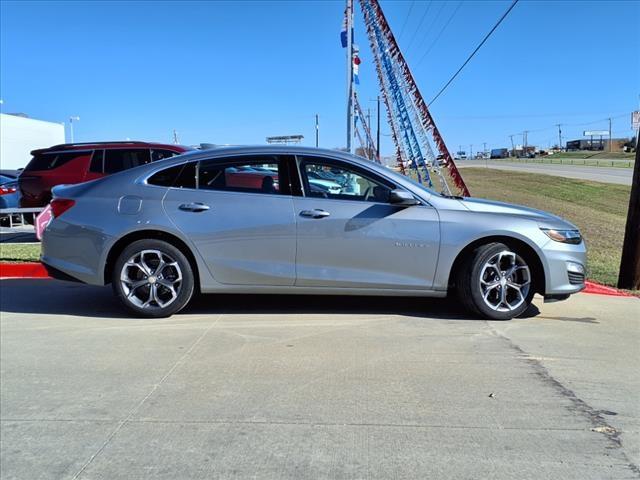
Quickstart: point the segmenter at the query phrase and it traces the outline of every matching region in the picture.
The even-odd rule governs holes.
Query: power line
[[[416,66],[420,64],[423,60],[433,48],[436,44],[449,24],[455,16],[462,5],[464,0],[460,0],[458,4],[455,9],[442,28],[434,40],[427,49],[421,58],[416,62]]]
[[[418,45],[418,49],[421,49],[420,48],[429,37],[431,35],[432,29],[436,24],[444,8],[445,4],[445,2],[441,2],[443,3],[440,3],[440,7],[436,13],[436,14],[432,19],[428,26],[425,30],[426,34],[419,43]]]
[[[435,96],[429,103],[430,107],[436,99],[440,96],[453,81],[457,76],[473,57],[488,39],[515,6],[519,0],[514,0],[510,6],[493,27],[487,34],[480,43],[469,56],[463,64]]]
[[[410,5],[409,9],[404,21],[398,38],[400,39],[401,38],[406,26],[412,10],[415,3],[415,0],[413,0]]]
[[[419,22],[417,27],[412,36],[410,41],[407,45],[405,51],[409,52],[408,51],[421,27],[426,17],[427,13],[428,13],[433,2],[431,1],[430,1],[425,10]]]
[[[610,119],[615,119],[624,117],[629,115],[629,113],[619,115],[605,118],[593,121],[583,123],[567,124],[567,126],[578,126],[591,125],[597,123],[605,122],[609,120]]]

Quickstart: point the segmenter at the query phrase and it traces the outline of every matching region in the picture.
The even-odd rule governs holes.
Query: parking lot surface
[[[46,280],[5,280],[1,281],[1,471],[3,479],[377,478],[614,479],[640,477],[640,299],[578,294],[565,303],[538,304],[529,317],[503,322],[472,320],[452,303],[444,300],[273,296],[203,296],[181,314],[158,320],[128,319],[108,289]]]

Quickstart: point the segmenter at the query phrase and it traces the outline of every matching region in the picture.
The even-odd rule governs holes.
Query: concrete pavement
[[[0,471],[3,479],[272,478],[380,478],[605,479],[640,478],[640,361],[640,300],[580,294],[559,304],[538,304],[529,317],[506,322],[471,320],[453,304],[442,300],[271,296],[202,296],[182,314],[159,320],[127,319],[107,289],[46,280],[3,280],[0,284],[1,316],[1,430]]]
[[[511,171],[518,171],[530,173],[538,173],[569,178],[625,185],[631,185],[633,170],[632,168],[613,167],[595,167],[576,165],[544,164],[512,162],[500,161],[469,160],[467,161],[456,161],[456,165],[461,168],[471,167],[482,168],[488,168]]]

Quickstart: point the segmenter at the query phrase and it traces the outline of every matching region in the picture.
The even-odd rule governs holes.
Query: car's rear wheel
[[[488,319],[499,320],[507,320],[518,316],[525,312],[531,303],[534,293],[534,287],[531,269],[522,253],[501,243],[490,243],[479,247],[471,253],[458,272],[457,286],[458,294],[461,301],[468,309]]]
[[[170,316],[184,308],[191,298],[194,291],[194,276],[190,263],[183,253],[176,247],[164,241],[151,239],[136,241],[125,248],[119,256],[113,268],[112,281],[112,286],[116,295],[129,310],[140,316],[153,318]]]

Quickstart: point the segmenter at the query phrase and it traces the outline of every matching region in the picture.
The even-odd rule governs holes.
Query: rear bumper
[[[43,261],[41,262],[46,270],[49,277],[59,280],[74,282],[78,282],[82,283],[82,281],[57,269],[52,266],[47,264]]]
[[[101,258],[105,243],[110,238],[103,233],[86,226],[79,226],[67,222],[62,218],[52,220],[43,233],[41,261],[47,269],[53,272],[52,276],[62,276],[64,280],[69,280],[68,276],[77,281],[93,285],[104,285],[103,269],[101,267]]]

